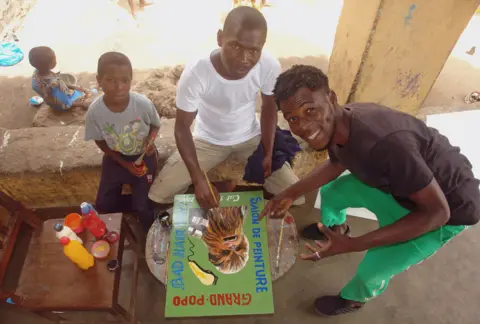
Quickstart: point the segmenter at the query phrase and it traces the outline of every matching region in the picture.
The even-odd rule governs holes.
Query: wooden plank
[[[0,289],[3,282],[3,280],[4,276],[9,262],[12,254],[16,239],[18,235],[21,225],[21,220],[17,219],[9,236],[8,235],[7,244],[3,254],[2,259],[0,262]],[[15,214],[14,217],[16,216]]]

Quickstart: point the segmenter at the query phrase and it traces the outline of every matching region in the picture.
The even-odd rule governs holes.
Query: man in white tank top
[[[195,187],[196,199],[202,208],[212,208],[217,206],[218,194],[214,189],[217,200],[210,192],[207,180],[202,171],[207,172],[225,160],[231,154],[235,154],[246,162],[261,142],[265,154],[262,163],[266,180],[264,186],[267,191],[276,195],[299,180],[287,162],[278,170],[271,172],[273,143],[277,122],[277,108],[273,94],[273,89],[280,70],[280,62],[275,58],[262,51],[267,36],[267,23],[262,14],[254,8],[246,7],[239,7],[232,10],[226,18],[223,30],[219,30],[217,36],[219,48],[215,50],[205,57],[194,61],[186,65],[178,83],[176,100],[177,112],[175,127],[175,137],[178,150],[171,156],[151,187],[149,194],[150,199],[161,204],[173,203],[174,196],[184,192],[192,182]],[[259,90],[262,96],[261,122],[256,119],[256,100]],[[190,128],[196,118],[193,136]],[[301,197],[295,203],[302,204],[305,198]]]

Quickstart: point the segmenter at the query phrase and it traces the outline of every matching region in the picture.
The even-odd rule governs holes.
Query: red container
[[[107,231],[105,223],[99,218],[97,213],[91,204],[83,202],[80,207],[82,211],[83,221],[84,226],[98,239],[103,238]]]

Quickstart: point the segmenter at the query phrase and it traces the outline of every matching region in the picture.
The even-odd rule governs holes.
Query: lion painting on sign
[[[248,207],[244,206],[236,207],[224,207],[216,208],[206,211],[206,215],[201,215],[204,217],[192,216],[189,230],[189,234],[201,238],[208,248],[208,260],[215,266],[217,270],[225,274],[233,274],[238,272],[243,269],[247,262],[249,257],[249,243],[244,233],[244,227],[243,223]]]

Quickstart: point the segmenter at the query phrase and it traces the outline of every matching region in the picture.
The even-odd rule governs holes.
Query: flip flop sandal
[[[317,223],[314,223],[307,226],[302,230],[301,234],[304,239],[311,240],[325,240],[326,238],[324,234],[318,230]],[[347,225],[344,230],[342,234],[348,236],[350,236],[350,227]]]
[[[323,296],[315,300],[314,307],[317,314],[328,317],[333,316],[350,313],[360,310],[364,305],[349,305],[348,301],[339,296]]]

